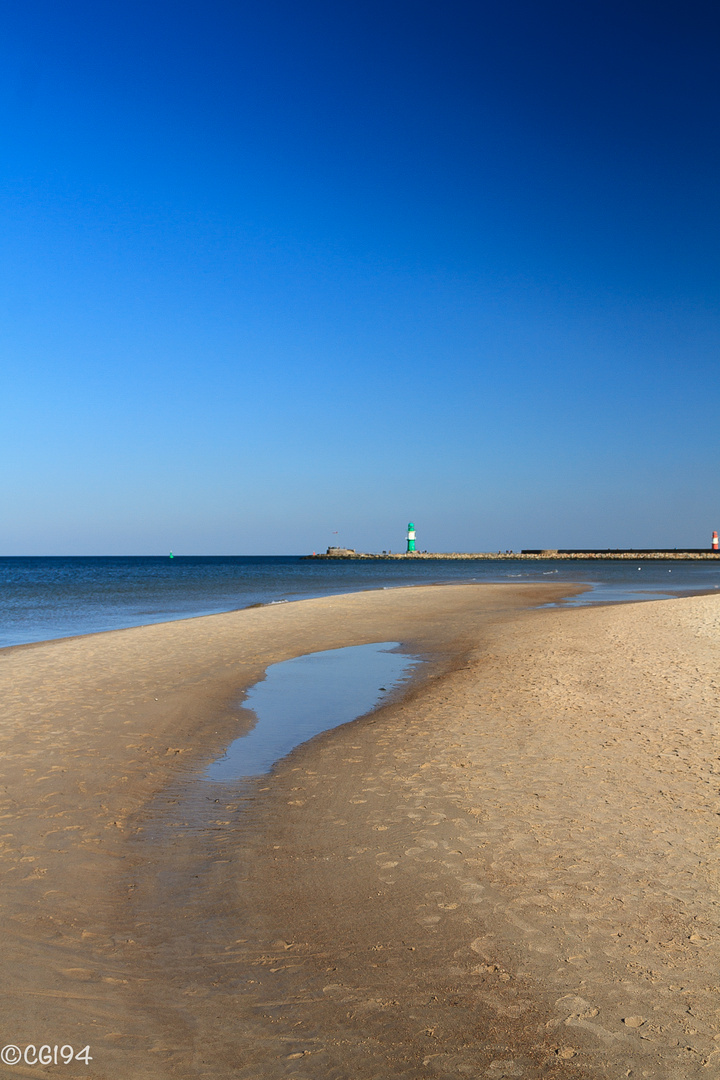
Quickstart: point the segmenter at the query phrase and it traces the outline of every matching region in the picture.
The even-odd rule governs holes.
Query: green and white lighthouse
[[[407,549],[406,553],[411,553],[416,551],[416,536],[414,523],[410,522],[408,525],[407,540]]]

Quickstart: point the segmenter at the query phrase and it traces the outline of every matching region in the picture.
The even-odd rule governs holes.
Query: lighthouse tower
[[[416,551],[416,536],[414,523],[410,522],[408,525],[407,540],[407,549],[406,553],[411,553]]]

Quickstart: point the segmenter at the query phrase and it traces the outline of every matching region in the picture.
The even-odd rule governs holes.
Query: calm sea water
[[[684,592],[713,590],[720,587],[720,562],[652,562],[480,561],[307,561],[298,556],[179,556],[174,557],[0,557],[0,647],[220,612],[260,603],[277,603],[324,595],[435,582],[540,582],[561,581],[589,583],[593,589],[571,603],[590,603],[662,598]]]

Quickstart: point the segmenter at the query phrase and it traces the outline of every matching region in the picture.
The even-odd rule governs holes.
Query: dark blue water
[[[5,646],[226,611],[258,603],[273,603],[360,590],[439,582],[582,582],[594,587],[575,602],[587,603],[659,598],[685,591],[712,590],[720,586],[720,562],[543,561],[535,563],[519,561],[436,560],[308,561],[296,556],[146,557],[0,557],[0,646]]]

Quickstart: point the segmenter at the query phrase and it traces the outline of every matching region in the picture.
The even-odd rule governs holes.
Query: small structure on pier
[[[408,525],[407,540],[407,549],[406,553],[414,553],[416,550],[416,536],[414,523],[410,522]]]

